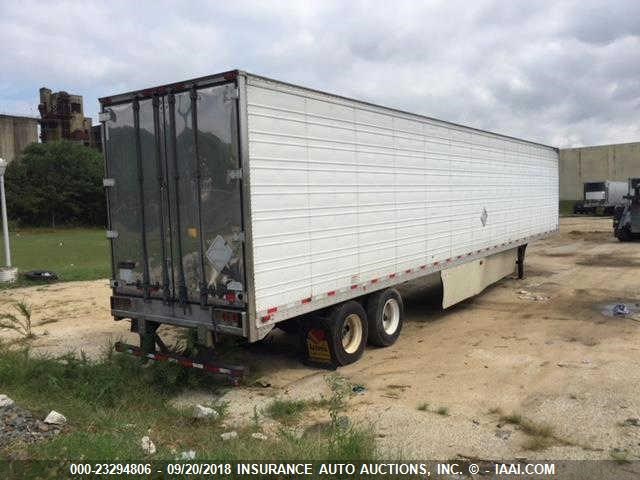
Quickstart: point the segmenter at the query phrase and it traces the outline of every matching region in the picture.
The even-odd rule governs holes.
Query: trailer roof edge
[[[560,148],[547,144],[470,126],[430,116],[370,102],[292,83],[248,72],[238,69],[233,69],[224,72],[156,86],[98,98],[101,105],[107,105],[129,101],[135,97],[140,96],[145,97],[171,89],[184,89],[186,85],[203,84],[235,80],[240,75],[244,75],[297,88],[354,102],[373,107],[385,109],[406,115],[417,116],[432,121],[439,122],[456,127],[518,141],[551,149],[559,154]]]

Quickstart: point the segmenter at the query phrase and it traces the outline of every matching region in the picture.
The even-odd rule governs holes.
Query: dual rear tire
[[[401,295],[394,289],[387,289],[370,295],[365,300],[364,305],[354,300],[337,305],[331,310],[328,320],[329,340],[331,342],[336,362],[340,365],[347,365],[355,362],[361,358],[364,352],[367,341],[371,344],[380,347],[386,347],[394,344],[400,334],[403,325],[404,309]]]
[[[390,288],[373,294],[368,297],[366,302],[369,331],[368,340],[370,344],[380,347],[387,347],[395,343],[400,334],[403,324],[404,312],[404,308],[401,296],[396,289]]]

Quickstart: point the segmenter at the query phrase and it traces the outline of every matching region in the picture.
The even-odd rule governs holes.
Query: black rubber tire
[[[385,290],[371,294],[367,299],[366,307],[368,322],[368,340],[370,344],[381,347],[387,347],[395,343],[401,332],[404,318],[404,305],[400,294],[396,289],[390,288]],[[384,307],[388,300],[395,299],[399,308],[399,321],[397,327],[394,332],[390,334],[385,331],[383,323]]]
[[[620,242],[628,242],[632,240],[633,236],[629,228],[630,227],[623,227],[618,233],[617,237]]]
[[[338,305],[333,308],[328,319],[329,334],[329,339],[336,363],[342,366],[354,363],[361,358],[364,352],[368,336],[368,327],[366,313],[361,304],[355,301],[348,301]],[[347,352],[342,342],[343,330],[348,317],[354,314],[358,317],[361,330],[360,341],[354,352]]]

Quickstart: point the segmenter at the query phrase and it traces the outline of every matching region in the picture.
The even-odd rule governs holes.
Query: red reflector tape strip
[[[199,363],[195,362],[191,359],[185,357],[157,352],[153,353],[144,353],[141,348],[119,342],[116,342],[115,347],[116,351],[133,355],[139,357],[143,357],[158,361],[166,361],[179,364],[188,368],[195,368],[215,373],[228,375],[232,383],[236,385],[243,376],[245,371],[244,367],[239,366],[235,367],[212,364]]]
[[[232,374],[232,371],[226,368],[214,367],[207,365],[206,364],[204,370],[214,373],[228,374]]]
[[[523,237],[517,240],[511,240],[505,243],[499,244],[463,254],[440,261],[436,261],[431,264],[433,266],[438,266],[444,263],[458,263],[457,260],[487,251],[500,248],[532,238],[537,238],[545,234],[540,234]],[[313,297],[309,297],[292,303],[270,308],[267,311],[267,315],[260,317],[263,323],[265,323],[272,319],[272,314],[276,313],[279,308],[286,311],[290,308],[295,308],[302,304],[308,304],[312,302]],[[338,290],[342,293],[355,290],[362,288],[366,290],[366,283],[375,284],[382,280],[381,278],[375,278],[360,284],[352,284],[349,288],[345,288]],[[423,270],[427,269],[427,265],[422,265],[413,269],[407,269],[403,272],[408,275],[418,269]],[[333,290],[324,294],[328,297],[336,296],[338,291]],[[385,278],[392,279],[403,273],[391,273]],[[556,232],[560,229],[556,228],[557,229],[546,233]]]

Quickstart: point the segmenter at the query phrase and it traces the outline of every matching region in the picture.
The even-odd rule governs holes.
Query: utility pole
[[[0,281],[14,282],[17,276],[17,269],[11,267],[11,263],[10,244],[8,226],[8,219],[4,183],[4,174],[9,163],[0,157],[0,201],[3,229],[4,246],[5,256],[5,262],[6,266],[4,268],[0,268]]]

